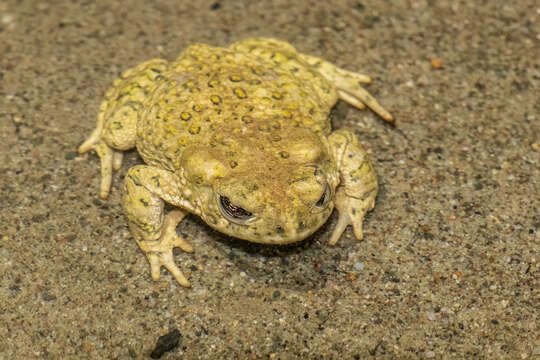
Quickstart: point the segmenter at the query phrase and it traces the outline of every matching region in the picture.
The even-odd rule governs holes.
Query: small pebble
[[[355,262],[357,263],[353,263],[355,264],[353,265],[356,270],[360,271],[364,270],[364,264],[361,262]]]
[[[433,68],[438,69],[439,69],[443,67],[443,63],[441,59],[437,58],[433,58],[432,60],[431,58],[431,64]]]
[[[164,353],[172,350],[179,345],[180,340],[181,336],[180,332],[176,329],[175,329],[170,332],[158,338],[156,345],[150,356],[153,359],[159,359]]]
[[[12,14],[6,13],[7,14],[3,14],[1,18],[1,22],[5,24],[9,24],[13,23],[14,19],[14,16]]]

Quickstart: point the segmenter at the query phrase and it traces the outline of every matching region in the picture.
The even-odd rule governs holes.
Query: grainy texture
[[[32,1],[0,1],[0,323],[0,358],[148,358],[158,338],[176,328],[182,333],[182,345],[161,359],[270,358],[274,359],[391,358],[534,358],[540,356],[539,333],[540,134],[540,46],[539,9],[536,1],[409,1],[255,2],[247,1],[155,2],[135,1],[38,4]],[[335,248],[326,245],[337,217],[300,245],[280,248],[249,244],[215,233],[196,217],[186,217],[180,229],[195,246],[196,252],[174,256],[190,274],[191,291],[176,285],[168,274],[154,284],[147,270],[147,262],[129,234],[121,208],[120,186],[125,169],[114,175],[112,195],[106,202],[96,199],[99,183],[94,161],[83,161],[74,151],[94,125],[99,103],[111,83],[123,70],[153,57],[173,59],[189,44],[199,42],[222,46],[253,36],[272,36],[289,42],[302,52],[319,56],[349,70],[372,74],[376,83],[367,87],[396,117],[398,131],[386,125],[374,115],[339,103],[334,112],[333,128],[352,127],[369,149],[382,186],[375,208],[364,223],[365,239],[359,243],[349,229]],[[126,156],[127,167],[142,162],[133,151]]]

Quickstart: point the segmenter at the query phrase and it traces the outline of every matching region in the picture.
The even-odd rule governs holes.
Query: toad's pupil
[[[323,205],[325,201],[326,195],[326,193],[324,193],[321,198],[317,201],[316,206],[320,206],[319,207]]]
[[[240,207],[233,205],[227,197],[221,196],[220,197],[220,201],[223,208],[230,216],[237,218],[243,218],[252,216],[252,213]]]
[[[327,186],[326,188],[320,199],[317,201],[315,205],[318,207],[322,207],[326,202],[328,195],[329,190]]]

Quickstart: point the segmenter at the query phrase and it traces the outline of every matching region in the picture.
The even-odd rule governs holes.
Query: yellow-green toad
[[[106,198],[110,190],[113,170],[120,169],[123,151],[136,147],[146,164],[130,168],[125,178],[123,204],[132,234],[150,262],[153,280],[159,279],[161,265],[165,266],[182,286],[190,285],[174,261],[172,249],[176,246],[190,253],[193,249],[174,229],[187,213],[197,214],[210,226],[223,233],[253,242],[269,244],[286,244],[302,240],[319,228],[327,219],[335,206],[339,212],[339,221],[328,242],[334,245],[350,223],[358,240],[362,238],[362,222],[366,213],[373,208],[378,187],[375,173],[355,135],[347,130],[330,131],[329,111],[339,98],[359,108],[369,107],[389,122],[393,118],[358,83],[371,81],[369,77],[340,69],[320,59],[299,53],[289,44],[273,39],[248,39],[223,48],[199,44],[188,47],[173,63],[155,58],[125,72],[108,91],[100,109],[96,129],[79,148],[80,154],[94,149],[101,159],[101,197]],[[177,209],[164,215],[164,202],[174,205]]]

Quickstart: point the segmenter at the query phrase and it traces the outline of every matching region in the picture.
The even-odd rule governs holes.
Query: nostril
[[[280,226],[277,226],[276,228],[276,232],[279,234],[283,234],[284,233],[284,229]]]

